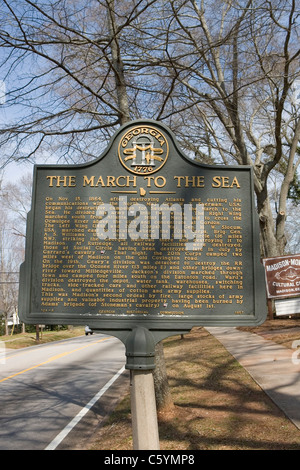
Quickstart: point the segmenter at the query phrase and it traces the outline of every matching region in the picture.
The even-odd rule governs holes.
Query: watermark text
[[[101,218],[97,225],[96,233],[99,239],[119,239],[124,240],[129,237],[133,240],[142,239],[186,239],[186,250],[202,250],[204,243],[204,204],[198,203],[194,208],[192,204],[183,204],[183,206],[177,203],[169,204],[164,203],[160,204],[152,203],[149,211],[147,205],[140,203],[135,203],[128,206],[127,196],[120,196],[117,204],[104,203],[99,205],[96,212],[97,216]]]

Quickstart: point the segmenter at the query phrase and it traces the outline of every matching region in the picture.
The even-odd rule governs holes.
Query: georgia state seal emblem
[[[147,125],[140,125],[127,130],[121,137],[118,149],[118,154],[121,164],[129,171],[138,175],[145,175],[154,173],[161,169],[166,162],[169,154],[169,147],[167,139],[162,132],[153,126]]]

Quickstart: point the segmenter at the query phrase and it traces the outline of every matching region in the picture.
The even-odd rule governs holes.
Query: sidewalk
[[[219,340],[227,350],[248,372],[257,383],[296,426],[300,429],[300,364],[294,364],[292,354],[297,350],[291,350],[283,347],[271,341],[265,339],[256,334],[240,331],[235,328],[217,327],[206,327],[205,329]],[[294,362],[300,362],[300,351],[299,354]]]

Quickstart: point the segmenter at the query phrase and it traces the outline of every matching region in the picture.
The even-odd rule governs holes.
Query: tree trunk
[[[269,198],[265,189],[257,194],[257,199],[259,222],[260,226],[261,244],[261,257],[272,257],[277,256],[283,254],[282,249],[276,238],[273,216],[272,212]]]
[[[276,238],[278,242],[279,246],[280,254],[284,254],[284,252],[287,241],[285,233],[286,222],[287,212],[287,200],[290,186],[293,180],[299,164],[299,160],[295,165],[295,158],[297,151],[299,141],[300,137],[300,119],[298,119],[296,126],[289,153],[287,165],[283,181],[281,185],[279,204],[278,212],[276,220]]]
[[[118,30],[115,18],[115,0],[109,0],[108,5],[108,23],[110,34],[110,38],[111,58],[112,56],[111,64],[114,74],[116,88],[117,98],[119,109],[119,117],[121,126],[130,120],[130,116],[128,98],[127,89],[122,58],[118,38]]]
[[[5,316],[5,335],[8,336],[9,334],[8,323],[8,319],[6,315]]]

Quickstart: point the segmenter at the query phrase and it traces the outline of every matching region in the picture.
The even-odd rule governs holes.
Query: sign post
[[[32,207],[28,217],[25,260],[20,273],[19,315],[26,324],[88,324],[92,329],[111,334],[121,339],[126,346],[127,368],[132,371],[154,369],[154,348],[156,343],[171,335],[186,333],[194,326],[219,326],[258,325],[266,319],[266,305],[263,268],[260,262],[258,226],[253,196],[253,178],[251,166],[211,166],[198,163],[182,153],[172,132],[161,123],[150,120],[139,120],[125,124],[119,129],[102,155],[93,162],[80,165],[35,165]]]
[[[155,396],[153,375],[151,370],[137,371],[131,371],[131,406],[132,422],[133,444],[133,450],[160,450],[156,405]]]

